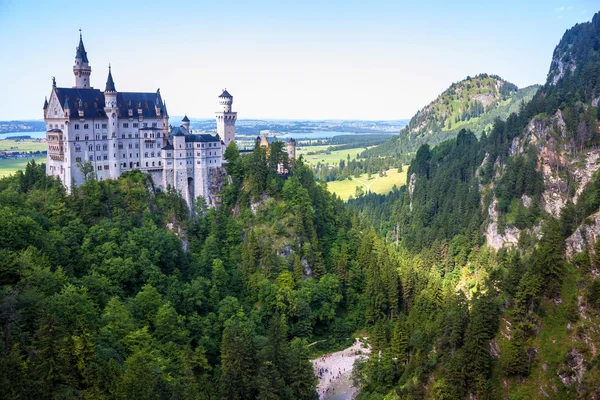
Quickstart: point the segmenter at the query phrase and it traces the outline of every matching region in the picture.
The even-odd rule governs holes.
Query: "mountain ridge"
[[[529,101],[540,87],[538,84],[520,88],[496,75],[490,75],[483,73],[472,77],[468,76],[463,80],[453,83],[426,106],[419,110],[411,119],[407,127],[400,131],[399,135],[391,139],[382,145],[364,152],[362,156],[371,156],[394,155],[409,160],[423,143],[434,145],[456,136],[461,129],[468,129],[479,135],[483,132],[490,129],[496,118],[506,119],[510,113],[518,111],[521,103]]]

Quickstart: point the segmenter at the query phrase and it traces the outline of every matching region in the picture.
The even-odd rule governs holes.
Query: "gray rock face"
[[[566,363],[569,369],[558,373],[559,378],[565,386],[570,386],[576,383],[580,384],[586,369],[584,363],[584,356],[575,349],[571,349],[567,354],[566,359]]]

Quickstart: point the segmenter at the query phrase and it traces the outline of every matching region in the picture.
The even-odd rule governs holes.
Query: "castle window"
[[[76,135],[75,138],[76,141],[79,141],[80,139],[79,135]]]
[[[122,135],[122,139],[125,139],[125,135],[124,132]]]
[[[107,124],[105,123],[102,124],[102,129],[107,129]]]
[[[93,145],[90,144],[88,147],[89,151],[93,151]]]
[[[119,143],[119,149],[123,149],[123,143]]]
[[[76,157],[76,162],[81,162],[81,158],[80,157]]]
[[[132,149],[133,148],[132,143],[129,143],[128,145],[129,149]]]
[[[106,155],[104,155],[103,158],[104,160],[108,160],[108,156]]]
[[[202,144],[202,148],[204,148],[204,144]]]
[[[98,171],[101,171],[103,169],[101,168],[103,167],[99,166],[97,167]]]
[[[155,162],[153,160],[152,165],[153,166],[155,166]]]
[[[199,152],[197,152],[197,156],[200,156],[202,154]]]
[[[152,127],[157,127],[157,123],[152,123]]]
[[[122,158],[126,158],[126,153],[125,155],[124,153]]]
[[[96,123],[95,126],[96,129],[99,129],[100,128],[100,124]]]
[[[136,143],[135,146],[135,148],[139,148],[139,143]]]
[[[89,159],[90,162],[93,161],[93,155],[92,157],[90,154]]]
[[[75,152],[80,152],[81,151],[81,147],[77,146],[75,148]]]
[[[146,167],[148,167],[148,162],[146,162]]]
[[[147,138],[147,134],[148,135],[146,131],[144,134],[144,138]]]
[[[145,152],[145,155],[143,156],[148,157],[148,152]]]
[[[80,128],[79,124],[74,124],[74,129],[78,129],[76,130],[80,129]]]
[[[158,165],[161,166],[161,161],[160,162],[159,160]]]
[[[96,140],[100,140],[100,136],[98,133],[96,136]]]
[[[161,156],[161,152],[159,152],[161,151],[157,152],[157,157],[160,157]]]
[[[139,162],[138,163],[137,161],[136,166],[139,167]]]
[[[100,151],[100,145],[96,145],[96,150],[99,151]]]
[[[154,152],[152,152],[151,155],[151,157],[154,157]]]
[[[109,168],[108,164],[107,166],[106,164],[104,167],[104,170],[108,170]]]
[[[135,138],[138,138],[139,137],[138,133],[135,133]]]
[[[145,121],[143,124],[144,129],[145,128],[147,127],[147,123]]]
[[[123,128],[128,128],[128,126],[129,124],[127,123],[123,123]]]
[[[89,139],[89,135],[85,135],[85,140],[88,141]]]
[[[128,135],[128,138],[132,138],[132,134],[130,132]]]
[[[133,128],[138,128],[139,124],[137,123],[133,123]]]
[[[101,156],[97,156],[96,160],[97,159],[99,162],[101,160]]]
[[[108,148],[108,147],[105,143],[103,146],[103,150],[107,150]]]
[[[167,157],[171,157],[171,153],[167,153]]]
[[[89,124],[84,124],[84,129],[89,129]]]

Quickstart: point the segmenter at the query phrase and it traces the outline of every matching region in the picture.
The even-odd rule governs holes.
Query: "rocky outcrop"
[[[579,352],[575,349],[571,349],[566,356],[566,364],[568,368],[563,368],[563,370],[557,373],[562,383],[566,386],[570,386],[576,383],[581,384],[582,380],[584,374],[586,369],[584,363],[584,356]]]
[[[409,208],[412,213],[412,194],[413,194],[417,178],[415,173],[412,173],[409,180],[408,190],[409,194],[410,201]]]
[[[560,79],[564,76],[567,70],[570,70],[571,72],[575,71],[576,67],[575,63],[571,62],[572,61],[567,62],[563,62],[562,58],[556,57],[552,61],[550,71],[553,71],[549,74],[554,74],[552,81],[552,85],[556,85]]]
[[[588,249],[593,251],[594,245],[600,234],[600,211],[588,217],[588,223],[585,222],[577,228],[573,234],[566,239],[566,248],[565,252],[568,259],[570,259],[576,254]]]
[[[485,234],[487,245],[497,250],[506,247],[517,246],[521,231],[517,227],[509,226],[505,227],[503,235],[498,232],[498,220],[499,214],[497,210],[497,201],[495,196],[488,207],[489,222],[486,229]]]

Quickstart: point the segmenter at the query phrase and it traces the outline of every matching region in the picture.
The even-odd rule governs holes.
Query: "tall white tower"
[[[120,163],[117,159],[115,150],[117,142],[118,120],[118,112],[117,93],[111,71],[110,63],[109,66],[109,72],[104,93],[105,101],[105,105],[104,110],[108,118],[109,150],[108,158],[109,160],[109,168],[110,178],[117,179],[120,174]]]
[[[237,117],[237,112],[232,112],[233,97],[224,89],[222,93],[218,98],[219,103],[221,110],[216,112],[217,132],[222,139],[225,146],[228,146],[231,142],[235,140],[235,124]]]
[[[84,45],[82,40],[81,29],[80,30],[80,39],[79,44],[76,50],[75,64],[73,67],[73,72],[75,76],[76,82],[75,88],[91,88],[90,84],[91,68],[87,56]]]

